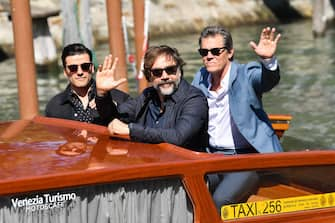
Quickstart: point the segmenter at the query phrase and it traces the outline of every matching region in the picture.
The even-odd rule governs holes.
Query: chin
[[[79,88],[80,86],[80,88],[85,87],[87,87],[89,82],[85,82],[87,81],[83,82],[79,82],[78,84],[78,82],[74,85]]]
[[[215,73],[221,70],[215,67],[206,67],[207,71],[210,73]]]
[[[161,95],[167,96],[172,94],[174,91],[174,87],[172,86],[168,88],[165,88],[159,87],[159,92],[160,90]]]

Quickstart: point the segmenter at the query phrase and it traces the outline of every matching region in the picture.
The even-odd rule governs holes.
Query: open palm
[[[257,44],[251,40],[250,45],[254,50],[257,55],[264,59],[272,58],[274,56],[277,46],[278,43],[281,36],[280,34],[275,35],[276,31],[276,29],[274,28],[267,27],[263,29],[261,34],[260,37],[259,43]]]
[[[112,55],[109,55],[105,57],[103,65],[99,65],[96,75],[96,85],[97,91],[99,95],[105,94],[106,92],[111,90],[115,88],[126,81],[126,79],[124,78],[117,80],[115,80],[115,74],[116,66],[118,61],[118,57],[113,60]]]

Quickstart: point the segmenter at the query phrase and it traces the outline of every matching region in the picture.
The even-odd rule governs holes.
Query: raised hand
[[[281,34],[279,34],[275,35],[277,29],[273,28],[267,27],[262,30],[262,31],[260,35],[260,39],[258,44],[257,44],[253,41],[252,40],[249,44],[254,50],[257,55],[263,59],[266,59],[271,58],[274,56]]]
[[[97,94],[100,96],[104,95],[106,92],[110,90],[115,88],[126,81],[125,77],[118,80],[115,80],[115,74],[116,66],[118,61],[118,57],[113,60],[111,53],[110,55],[106,56],[102,65],[100,64],[97,71],[96,76],[96,82]]]

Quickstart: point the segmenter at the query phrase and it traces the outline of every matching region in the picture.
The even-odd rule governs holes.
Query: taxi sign
[[[286,198],[280,199],[268,200],[252,202],[243,203],[227,205],[221,207],[221,218],[224,220],[229,220],[247,217],[262,216],[266,215],[293,212],[307,210],[322,208],[335,207],[335,192],[332,193],[330,193],[311,195],[303,196]]]

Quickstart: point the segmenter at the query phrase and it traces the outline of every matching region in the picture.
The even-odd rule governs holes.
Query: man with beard
[[[108,124],[108,129],[111,134],[129,135],[132,140],[150,143],[158,143],[165,142],[173,144],[197,151],[204,151],[207,145],[208,139],[207,134],[208,112],[208,107],[206,98],[200,90],[190,85],[187,81],[183,79],[183,67],[185,64],[177,50],[165,45],[150,47],[146,52],[144,59],[144,67],[143,72],[147,80],[152,86],[145,89],[141,95],[133,99],[130,99],[123,103],[117,106],[112,102],[112,97],[105,93],[117,86],[117,82],[114,79],[114,75],[117,58],[113,61],[111,55],[105,58],[104,64],[100,67],[100,71],[97,76],[97,95],[96,102],[98,111],[102,117],[106,119],[118,115],[121,119],[115,119]]]

